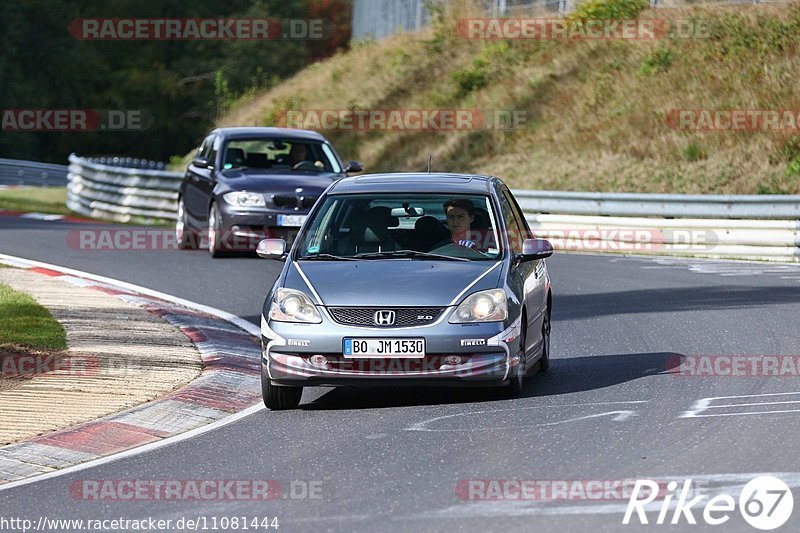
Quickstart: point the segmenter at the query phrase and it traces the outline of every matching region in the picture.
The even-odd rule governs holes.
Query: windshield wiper
[[[358,260],[352,257],[342,256],[332,254],[324,253],[320,253],[316,254],[308,255],[301,256],[297,259],[302,260],[342,260],[351,261]]]
[[[383,258],[390,258],[395,257],[399,258],[406,257],[415,257],[435,259],[459,261],[470,261],[470,259],[420,251],[412,250],[393,250],[389,251],[362,253],[356,255],[353,257],[360,259]]]

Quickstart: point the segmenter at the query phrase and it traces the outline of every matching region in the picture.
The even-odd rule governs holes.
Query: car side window
[[[211,137],[211,142],[209,142],[209,148],[208,153],[206,157],[210,165],[216,166],[216,160],[217,154],[220,148],[221,138],[216,136]]]
[[[197,152],[196,157],[201,157],[207,159],[210,154],[215,136],[211,135],[206,137],[199,147]]]
[[[512,193],[507,189],[503,189],[503,193],[506,197],[510,204],[519,228],[520,230],[520,235],[522,240],[532,238],[532,235],[524,215]]]
[[[516,219],[512,205],[504,192],[499,192],[498,197],[500,204],[502,216],[504,220],[510,246],[513,252],[518,254],[522,252],[522,232]]]

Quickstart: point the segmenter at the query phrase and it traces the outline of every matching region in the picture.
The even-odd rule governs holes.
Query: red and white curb
[[[73,284],[104,292],[120,299],[140,306],[178,327],[196,346],[203,360],[203,370],[200,377],[183,387],[161,398],[116,414],[0,448],[0,490],[105,462],[188,438],[228,423],[261,409],[264,405],[254,405],[261,401],[259,327],[228,313],[123,282],[57,266],[0,254],[0,262],[49,276],[55,276]]]

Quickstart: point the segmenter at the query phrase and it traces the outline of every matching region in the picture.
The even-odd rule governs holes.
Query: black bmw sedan
[[[213,257],[218,257],[232,252],[253,251],[262,238],[293,239],[317,199],[330,184],[352,172],[364,170],[359,162],[344,163],[329,142],[320,134],[305,130],[264,127],[217,128],[207,135],[187,169],[179,190],[176,226],[177,247],[184,249],[207,247]]]

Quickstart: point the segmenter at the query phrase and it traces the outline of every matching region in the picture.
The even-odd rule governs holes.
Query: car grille
[[[272,201],[277,207],[282,208],[296,208],[298,205],[298,198],[293,195],[272,195]]]
[[[404,327],[425,325],[435,322],[441,314],[444,308],[440,307],[398,308],[363,308],[341,307],[328,308],[334,320],[339,323],[346,325],[378,327]],[[390,326],[376,326],[374,319],[375,311],[390,310],[396,312],[396,319],[394,324]]]
[[[301,207],[303,208],[310,209],[315,203],[318,198],[319,197],[313,196],[305,196],[301,198]]]
[[[310,209],[315,203],[318,198],[317,196],[306,196],[284,195],[272,195],[271,198],[273,203],[279,208],[296,209],[294,208]]]

